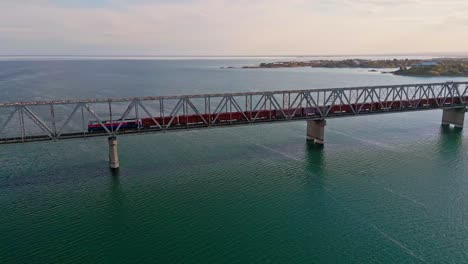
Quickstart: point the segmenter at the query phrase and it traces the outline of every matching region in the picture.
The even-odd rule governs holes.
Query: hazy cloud
[[[430,0],[380,0],[249,0],[230,1],[226,0],[83,0],[79,1],[39,0],[13,0],[0,2],[0,54],[158,54],[205,55],[282,54],[347,54],[446,51],[467,51],[468,39],[463,32],[468,31],[468,24],[464,15],[468,10],[467,1],[451,0],[442,1]]]

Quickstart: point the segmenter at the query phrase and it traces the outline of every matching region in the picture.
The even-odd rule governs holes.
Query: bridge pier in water
[[[465,107],[461,108],[445,109],[443,110],[442,121],[442,125],[447,126],[451,124],[455,126],[457,128],[463,128],[465,115]]]
[[[112,136],[108,138],[109,152],[109,165],[110,169],[115,170],[117,170],[119,167],[118,149],[117,146],[117,137],[113,136]]]
[[[316,144],[323,145],[324,143],[324,134],[325,132],[326,120],[324,119],[320,120],[308,120],[307,123],[307,140],[312,142],[312,141]]]

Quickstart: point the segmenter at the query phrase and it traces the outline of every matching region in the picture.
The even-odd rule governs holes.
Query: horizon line
[[[290,54],[282,54],[278,55],[272,54],[263,54],[255,55],[251,54],[245,55],[231,55],[227,54],[221,55],[202,55],[198,54],[188,55],[169,55],[147,54],[0,54],[0,57],[183,57],[250,57],[337,57],[341,56],[345,57],[354,56],[412,56],[435,55],[442,55],[446,54],[457,55],[468,55],[468,52],[407,52],[403,53],[380,53],[358,54]]]

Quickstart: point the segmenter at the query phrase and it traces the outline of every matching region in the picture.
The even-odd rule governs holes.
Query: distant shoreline
[[[370,72],[379,72],[377,69],[385,69],[396,68],[399,70],[388,72],[381,72],[382,73],[391,73],[396,75],[428,77],[442,76],[451,77],[468,77],[468,58],[435,58],[431,59],[382,59],[378,60],[366,59],[325,60],[296,61],[264,62],[254,66],[242,66],[241,69],[260,69],[291,68],[309,67],[314,68],[358,68],[369,69]],[[232,69],[237,67],[221,67],[225,69]]]

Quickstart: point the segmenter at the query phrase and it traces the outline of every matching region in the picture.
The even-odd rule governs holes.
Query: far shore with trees
[[[314,68],[367,68],[374,72],[379,72],[375,69],[395,69],[397,70],[383,71],[381,73],[392,73],[396,75],[415,76],[440,76],[463,77],[468,77],[468,58],[436,58],[427,60],[413,59],[374,60],[362,59],[328,60],[294,61],[275,62],[267,63],[261,63],[256,66],[245,66],[241,68],[246,69],[277,68],[313,67]],[[235,68],[233,67],[225,67],[228,68]]]

